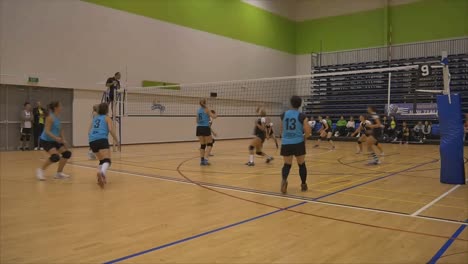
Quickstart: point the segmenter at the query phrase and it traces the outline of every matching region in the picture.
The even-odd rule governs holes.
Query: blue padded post
[[[438,95],[437,100],[440,130],[441,139],[440,144],[440,158],[441,162],[440,179],[441,183],[454,184],[465,184],[464,155],[463,137],[464,133],[462,114],[461,97],[457,94],[451,94],[451,104],[449,104],[448,95]]]

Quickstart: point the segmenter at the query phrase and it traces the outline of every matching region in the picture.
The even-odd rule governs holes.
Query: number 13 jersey
[[[296,110],[288,110],[281,115],[282,125],[283,125],[282,138],[282,145],[296,144],[300,143],[304,141],[304,137],[303,132],[304,134],[303,124],[306,117],[304,114]]]

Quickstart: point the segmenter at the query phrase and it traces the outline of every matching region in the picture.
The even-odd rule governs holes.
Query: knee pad
[[[361,145],[362,143],[362,142],[358,140],[357,143],[357,144]]]
[[[375,142],[374,145],[377,146],[379,145],[379,142]]]
[[[100,163],[99,164],[101,165],[105,163],[107,163],[111,164],[111,160],[108,158],[104,158],[106,159],[100,160]]]
[[[213,137],[211,145],[212,143],[212,146],[215,142],[215,139]]]
[[[257,151],[256,154],[260,156],[263,156],[264,154],[264,153],[260,151],[261,152]]]
[[[331,138],[327,138],[327,141],[331,141],[332,139]]]
[[[62,153],[62,157],[66,159],[70,159],[72,155],[72,153],[71,152],[67,150],[68,151],[66,151]]]
[[[208,147],[212,147],[213,146],[213,142],[207,144]]]
[[[60,160],[60,156],[57,154],[52,154],[49,159],[51,162],[55,163],[59,161]]]
[[[200,147],[200,149],[204,149],[202,150],[206,149],[206,146],[208,145],[204,144],[201,144]]]
[[[249,150],[251,150],[251,151],[255,149],[255,147],[251,145],[249,146]]]

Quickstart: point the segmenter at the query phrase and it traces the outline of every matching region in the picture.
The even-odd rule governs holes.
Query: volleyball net
[[[277,116],[289,108],[289,98],[293,95],[301,96],[304,100],[303,111],[310,116],[325,115],[334,117],[353,115],[357,116],[365,112],[368,105],[375,105],[381,113],[395,111],[395,105],[400,105],[400,110],[404,108],[400,104],[431,103],[435,103],[435,95],[428,92],[440,93],[443,89],[443,78],[440,64],[435,63],[431,64],[390,67],[383,65],[378,67],[356,70],[342,70],[316,71],[309,75],[217,82],[146,87],[130,87],[123,91],[117,96],[118,111],[117,116],[137,117],[141,116],[168,117],[176,117],[193,116],[199,106],[199,100],[205,97],[210,108],[215,109],[219,116],[231,117],[240,116],[257,116],[257,107],[262,107],[271,116]],[[409,110],[404,111],[416,111],[416,109]]]
[[[193,116],[196,111],[199,107],[199,102],[201,98],[206,98],[210,108],[215,109],[220,116],[252,116],[256,115],[256,107],[263,107],[269,115],[278,115],[288,107],[288,100],[293,95],[307,96],[310,94],[311,76],[291,76],[289,77],[248,80],[231,81],[191,84],[185,84],[164,86],[146,87],[136,87],[127,89],[123,98],[123,112],[125,116]]]

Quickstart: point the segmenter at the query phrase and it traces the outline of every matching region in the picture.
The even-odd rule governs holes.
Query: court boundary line
[[[253,217],[227,225],[201,233],[185,238],[181,239],[155,247],[145,250],[129,255],[109,261],[104,262],[104,264],[111,264],[119,262],[142,255],[159,250],[165,248],[169,247],[188,241],[201,237],[214,233],[227,229],[243,224],[247,223],[275,214],[288,210],[288,209],[303,205],[308,202],[303,202],[299,203],[272,211],[264,214]]]
[[[191,185],[201,185],[218,189],[226,190],[230,191],[257,195],[297,201],[302,201],[310,203],[333,206],[364,211],[387,214],[421,219],[438,222],[443,222],[453,224],[457,224],[468,225],[468,223],[449,219],[418,215],[412,216],[408,213],[399,212],[381,209],[371,208],[353,205],[342,204],[331,202],[313,200],[317,198],[292,195],[284,195],[279,193],[234,186],[203,182],[196,181],[192,182],[184,179],[180,179],[172,177],[156,175],[150,175],[142,173],[123,171],[112,169],[107,170],[116,173],[151,179],[184,184]],[[79,164],[71,163],[70,161],[69,165],[90,169],[95,169],[95,167]]]
[[[416,216],[423,212],[436,203],[441,200],[448,195],[460,187],[461,185],[460,186],[459,184],[454,186],[444,193],[419,209],[412,214],[410,215],[412,216]]]
[[[460,225],[460,226],[452,235],[441,247],[427,263],[430,264],[435,264],[443,255],[458,237],[464,230],[467,226],[465,225]],[[468,219],[464,221],[467,222],[468,220]]]
[[[345,223],[352,224],[356,224],[364,226],[377,228],[396,231],[410,233],[418,235],[422,235],[443,238],[449,238],[445,236],[424,233],[420,232],[387,227],[380,226],[356,222],[353,221],[323,216],[298,211],[290,210],[289,209],[251,200],[230,194],[216,190],[206,186],[196,183],[186,176],[180,171],[180,167],[186,162],[193,159],[197,158],[199,157],[194,157],[181,162],[178,166],[177,170],[179,174],[193,184],[205,189],[233,198],[249,202],[256,204],[274,208],[281,211],[293,212],[295,213],[312,216],[324,219],[339,221]],[[435,161],[422,163],[412,167],[396,172],[383,176],[379,177],[375,179],[334,192],[314,198],[314,200],[317,200],[342,192],[385,178],[389,177],[408,170],[412,168],[416,168],[436,161]],[[108,263],[115,263],[121,261],[120,259],[124,260],[159,250],[160,249],[187,241],[194,238],[190,237],[189,238],[183,239],[147,250],[125,256],[121,258],[117,259],[118,261],[105,262]],[[205,232],[196,237],[198,237],[210,234]],[[306,201],[301,203],[294,206],[299,206],[307,203]],[[218,228],[214,232],[218,231],[223,230]]]
[[[281,211],[286,211],[298,213],[301,213],[305,215],[315,216],[320,218],[340,221],[346,223],[355,224],[359,224],[365,226],[385,229],[416,234],[423,235],[445,238],[447,238],[446,236],[442,236],[406,230],[402,230],[389,227],[376,226],[367,224],[343,220],[344,219],[336,219],[324,216],[315,215],[296,211],[292,210],[282,207],[278,207],[250,200],[225,193],[211,189],[208,187],[192,181],[184,175],[181,175],[189,181],[188,183],[182,179],[164,179],[170,181],[177,182],[194,185],[197,185],[204,188],[235,198],[274,208]],[[147,250],[123,257],[125,259],[132,258],[144,254],[158,250],[163,248],[184,242],[202,236],[207,235],[211,233],[220,231],[219,227],[218,229],[214,230],[211,232],[199,234],[199,236],[187,238],[170,243]],[[324,198],[335,194],[341,192],[364,185],[375,181],[381,179],[395,175],[399,173],[399,172],[395,172],[390,174],[356,185],[331,193],[314,198],[312,199],[316,200]],[[135,173],[128,173],[119,171],[115,171],[118,173],[127,174],[146,178],[159,179],[153,176],[139,175]],[[407,169],[400,171],[401,172],[437,161],[437,160],[430,162],[425,162]],[[181,162],[178,167],[178,172],[180,173],[180,167],[185,162]],[[86,168],[90,168],[90,167],[74,164],[73,165]],[[300,205],[307,204],[307,201],[303,201]],[[121,261],[118,259],[116,259],[120,261],[110,262],[105,263],[115,263]],[[194,158],[186,159],[185,163],[186,162]],[[366,210],[369,211],[376,211],[374,210]],[[341,207],[347,207],[346,205]],[[418,218],[424,218],[423,216]],[[401,214],[395,213],[397,215]],[[249,221],[248,219],[244,221]],[[228,228],[232,226],[228,226]]]

